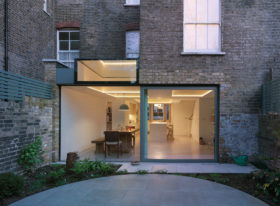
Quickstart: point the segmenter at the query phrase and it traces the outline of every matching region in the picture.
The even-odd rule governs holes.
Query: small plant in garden
[[[87,159],[79,162],[77,161],[74,166],[75,167],[70,170],[75,174],[76,177],[80,178],[86,175],[90,172],[94,172],[95,174],[99,174],[103,176],[105,176],[113,174],[115,170],[112,164],[102,163],[104,162],[98,161],[90,161]]]
[[[154,173],[159,174],[167,174],[168,173],[167,170],[158,170]]]
[[[63,168],[61,168],[55,171],[50,171],[48,175],[47,176],[47,182],[49,183],[56,184],[60,183],[59,184],[62,182],[66,182],[64,180],[65,173],[65,169]]]
[[[208,180],[207,176],[201,175],[199,175],[196,177],[204,180]]]
[[[139,170],[136,172],[139,176],[140,175],[148,174],[148,171],[146,170]]]
[[[210,173],[211,179],[212,177],[214,181],[220,183],[226,183],[230,180],[227,178],[223,178],[221,174],[213,173],[211,175]]]
[[[263,171],[263,170],[256,173],[255,174],[253,178],[257,181],[258,181],[258,188],[264,191],[264,193],[271,196],[275,202],[279,202],[280,200],[280,172],[270,171]]]
[[[24,184],[24,180],[22,176],[16,175],[12,173],[2,173],[4,174],[0,174],[0,200],[6,198],[6,197],[10,197],[16,195],[20,195],[21,192]]]
[[[103,164],[101,164],[100,173],[104,176],[110,175],[114,173],[114,168],[112,164],[101,163]]]
[[[119,175],[123,175],[128,174],[128,172],[125,168],[125,170],[121,170],[117,172],[115,173]]]
[[[23,166],[26,169],[30,169],[34,168],[43,161],[41,156],[42,152],[42,139],[43,138],[39,137],[35,139],[34,142],[30,143],[29,145],[25,147],[21,150],[20,155],[18,161],[19,165]]]

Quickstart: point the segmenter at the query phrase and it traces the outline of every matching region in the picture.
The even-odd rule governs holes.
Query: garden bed
[[[258,187],[259,182],[255,179],[253,174],[187,174],[182,176],[188,176],[207,180],[212,181],[229,186],[242,191],[251,195],[267,203],[268,205],[273,206],[279,206],[280,204],[280,198],[277,203],[275,200],[273,202],[273,198],[267,194],[262,190]]]
[[[114,175],[124,175],[128,173],[124,171],[117,172],[121,165],[116,165],[104,163],[96,161],[87,161],[87,160],[76,164],[74,168],[70,173],[65,171],[65,165],[57,165],[45,166],[38,169],[33,172],[28,172],[24,174],[24,185],[21,196],[6,198],[1,202],[1,206],[6,206],[25,197],[54,187],[79,181],[94,178],[105,176]],[[254,174],[172,174],[177,175],[188,176],[208,180],[227,185],[247,193],[257,198],[262,200],[268,204],[272,206],[279,206],[280,201],[274,198],[274,199],[262,189],[261,184]],[[147,174],[147,171],[143,170],[139,170],[136,174],[143,175]],[[164,171],[158,171],[157,174],[168,174]]]
[[[117,174],[117,170],[119,169],[121,165],[109,164],[103,163],[99,163],[105,166],[104,168],[95,170],[89,169],[85,167],[76,167],[77,171],[69,173],[65,172],[65,165],[59,164],[44,166],[35,170],[34,172],[29,171],[23,175],[24,179],[24,185],[20,196],[15,196],[3,199],[2,202],[0,199],[0,206],[7,206],[12,203],[31,195],[37,193],[59,186],[66,184],[73,183],[79,181],[105,176],[113,175]],[[85,165],[84,163],[80,165]]]

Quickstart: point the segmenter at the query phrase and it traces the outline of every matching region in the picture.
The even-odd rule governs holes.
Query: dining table
[[[131,128],[133,129],[122,129],[108,130],[111,131],[117,131],[119,134],[120,139],[122,142],[122,147],[121,145],[122,152],[128,153],[135,144],[135,133],[141,130],[139,129]]]

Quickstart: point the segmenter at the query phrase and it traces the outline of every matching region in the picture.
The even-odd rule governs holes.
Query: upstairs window
[[[62,31],[58,31],[57,36],[58,34],[57,45],[57,57],[58,61],[62,62],[70,68],[74,68],[74,60],[77,58],[79,58],[80,50],[80,32],[76,30],[71,30],[73,31],[67,30],[60,30]]]
[[[126,58],[130,59],[133,58],[139,58],[139,54],[140,40],[140,32],[136,30],[132,31],[127,31],[126,34]]]
[[[43,0],[43,9],[46,13],[47,12],[48,2],[48,0]]]
[[[220,37],[220,0],[184,0],[184,52],[221,52]]]
[[[140,5],[140,0],[126,0],[126,5]]]

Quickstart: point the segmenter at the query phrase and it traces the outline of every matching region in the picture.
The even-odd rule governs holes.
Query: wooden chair
[[[122,153],[122,140],[121,142],[119,132],[115,131],[106,131],[104,132],[105,136],[105,159],[107,156],[107,152],[108,150],[108,155],[111,149],[111,147],[115,147],[117,151],[117,156],[118,158],[121,151]]]

